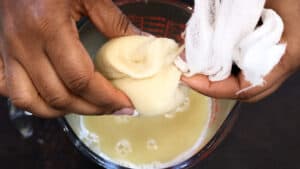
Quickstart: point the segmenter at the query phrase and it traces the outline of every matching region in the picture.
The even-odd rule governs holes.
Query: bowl
[[[188,20],[192,12],[192,7],[186,3],[174,0],[166,0],[162,1],[156,0],[148,0],[144,1],[140,0],[117,0],[115,2],[137,27],[156,36],[163,37],[168,37],[173,39],[180,43],[182,41],[181,34],[185,28],[185,24]],[[212,103],[210,108],[211,112],[206,133],[204,136],[200,149],[190,157],[170,166],[164,166],[164,168],[171,168],[175,169],[182,168],[189,168],[198,164],[210,154],[222,141],[229,132],[238,116],[238,104],[235,100],[211,99]],[[80,126],[80,116],[72,114],[59,119],[60,123],[72,142],[79,151],[88,158],[100,166],[107,168],[127,168],[108,160],[94,151],[90,146],[90,143],[88,139],[81,139],[82,128]],[[99,47],[104,44],[107,40],[91,23],[88,19],[83,19],[78,25],[80,34],[80,38],[82,42],[92,58],[94,58]]]

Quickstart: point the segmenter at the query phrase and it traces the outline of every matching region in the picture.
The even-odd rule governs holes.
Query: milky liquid
[[[133,168],[158,168],[170,166],[181,162],[189,158],[199,150],[207,129],[210,117],[211,99],[200,94],[190,90],[189,95],[189,105],[184,111],[169,115],[164,115],[152,117],[111,116],[87,116],[83,117],[84,128],[97,139],[94,143],[94,150],[107,160],[125,166]]]

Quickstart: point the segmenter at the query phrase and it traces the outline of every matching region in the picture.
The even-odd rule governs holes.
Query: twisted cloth
[[[211,81],[218,81],[223,80],[230,76],[233,62],[240,68],[244,75],[246,80],[252,84],[249,88],[264,84],[264,78],[280,60],[286,49],[286,44],[280,42],[284,28],[283,22],[280,16],[273,10],[264,8],[265,0],[195,0],[195,5],[193,14],[187,24],[185,39],[186,58],[187,70],[184,70],[188,75],[201,74],[207,75]]]

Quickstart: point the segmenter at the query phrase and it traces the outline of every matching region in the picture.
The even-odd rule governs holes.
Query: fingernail
[[[130,116],[134,115],[135,111],[133,108],[123,108],[119,110],[118,110],[113,113],[113,115],[132,115]]]

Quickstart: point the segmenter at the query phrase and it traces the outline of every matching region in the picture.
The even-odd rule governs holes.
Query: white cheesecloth
[[[187,24],[185,35],[185,40],[186,62],[189,75],[202,74],[207,75],[211,81],[218,81],[226,79],[231,73],[232,64],[235,63],[242,71],[246,80],[252,84],[249,88],[264,84],[263,78],[267,75],[280,60],[286,49],[286,44],[281,44],[280,41],[284,27],[281,17],[274,11],[270,9],[264,9],[265,0],[195,0],[194,12]],[[258,25],[260,19],[262,24]]]

